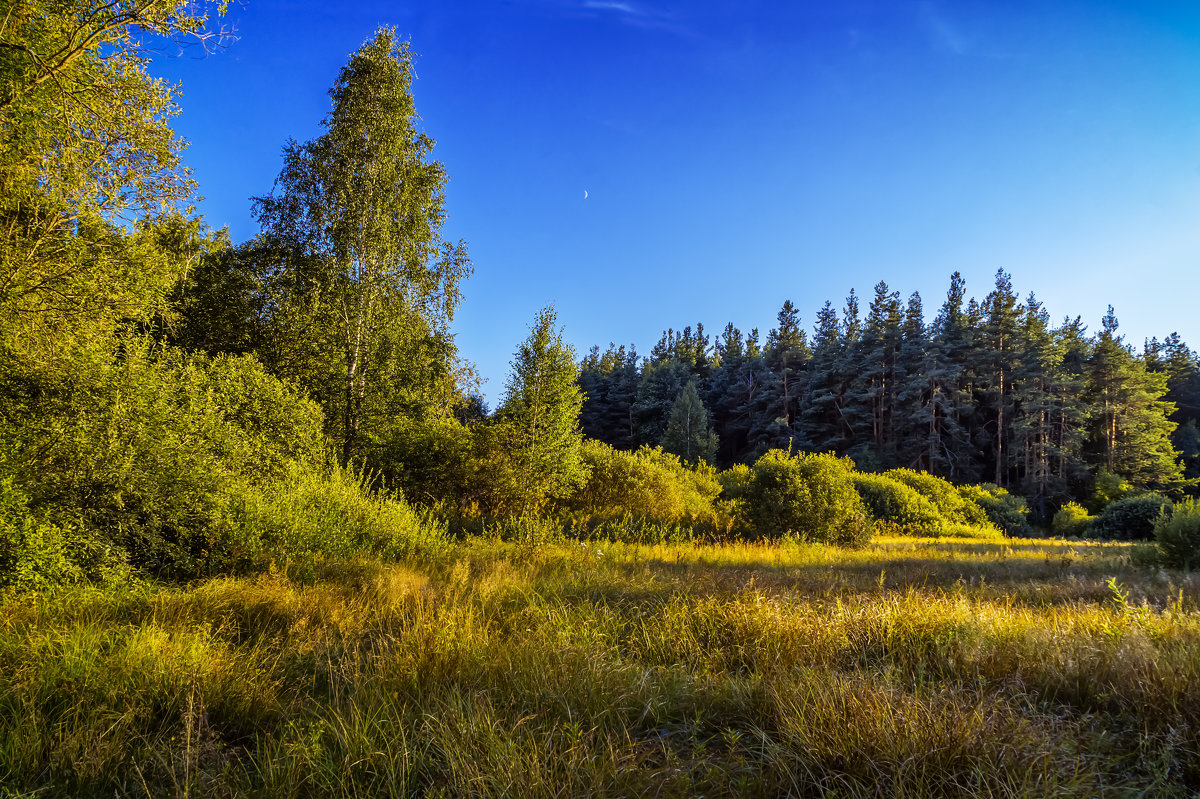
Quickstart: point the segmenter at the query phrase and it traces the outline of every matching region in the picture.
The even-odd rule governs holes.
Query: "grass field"
[[[184,589],[152,586],[71,589],[46,598],[8,597],[0,607],[0,796],[804,796],[1182,796],[1200,792],[1200,576],[1145,567],[1130,545],[1033,540],[980,541],[883,539],[859,551],[817,546],[553,544],[534,547],[474,539],[436,562],[328,564],[306,585],[275,576],[215,580]]]

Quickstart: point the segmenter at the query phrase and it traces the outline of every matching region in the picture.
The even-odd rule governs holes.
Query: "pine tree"
[[[930,415],[933,411],[930,371],[933,367],[931,360],[931,347],[924,319],[923,303],[919,293],[914,292],[909,297],[903,316],[902,340],[899,348],[895,415],[896,419],[896,465],[929,471],[931,462],[929,457]]]
[[[643,364],[636,399],[633,405],[633,413],[635,421],[635,444],[656,445],[662,440],[670,414],[676,398],[689,380],[695,378],[688,365],[669,357],[663,357],[657,361],[651,360]]]
[[[585,397],[580,419],[581,428],[587,437],[602,441],[616,448],[628,450],[633,448],[633,408],[639,380],[636,352],[610,343],[604,354],[594,345],[580,364],[578,384]]]
[[[869,435],[857,443],[849,452],[860,463],[877,467],[893,466],[895,462],[895,443],[894,414],[899,381],[898,362],[903,320],[898,292],[891,292],[885,282],[881,281],[875,286],[874,294],[857,348],[848,401],[865,421]]]
[[[1012,393],[1013,372],[1020,366],[1017,357],[1017,322],[1023,312],[1012,288],[1010,276],[1002,270],[997,270],[994,288],[986,297],[981,310],[983,321],[975,353],[976,369],[982,401],[979,415],[988,419],[988,424],[981,427],[981,450],[990,451],[991,467],[987,472],[995,484],[1005,487],[1008,483],[1007,475],[1008,456],[1007,447],[1014,411]]]
[[[718,445],[717,437],[711,428],[707,412],[699,395],[695,380],[690,380],[675,400],[661,444],[663,449],[679,456],[686,463],[694,465],[702,461],[710,463],[714,460]]]
[[[787,448],[794,434],[793,425],[799,414],[805,376],[805,367],[811,355],[805,333],[801,327],[799,314],[789,299],[783,305],[777,316],[778,326],[768,334],[764,355],[765,364],[769,370],[768,378],[760,395],[759,417],[765,421],[768,432],[763,442],[769,448]]]
[[[841,361],[843,346],[841,328],[837,312],[828,299],[818,313],[814,328],[812,356],[810,363],[807,393],[798,430],[801,446],[815,452],[842,451],[846,445],[847,428],[843,416],[843,384],[838,368]]]
[[[1176,411],[1171,418],[1179,425],[1172,438],[1175,448],[1179,451],[1187,479],[1195,480],[1200,477],[1200,404],[1200,359],[1181,339],[1174,331],[1163,341],[1161,359],[1162,369],[1167,375],[1168,392],[1165,399],[1176,405]]]
[[[1010,462],[1022,493],[1027,497],[1037,518],[1043,522],[1048,521],[1051,509],[1071,497],[1071,482],[1084,472],[1079,449],[1084,410],[1078,398],[1081,383],[1064,366],[1070,339],[1069,333],[1049,329],[1049,314],[1031,292],[1024,305],[1024,312],[1018,326],[1020,362],[1014,374],[1013,405],[1020,410],[1011,423]]]
[[[978,321],[971,318],[973,299],[964,310],[965,282],[959,272],[952,274],[946,298],[933,324],[930,346],[930,362],[926,372],[930,380],[929,441],[929,463],[931,472],[957,481],[970,482],[977,480],[974,446],[971,439],[971,429],[974,422],[973,377],[967,366],[974,346],[974,324]]]
[[[728,323],[714,346],[714,363],[706,394],[706,403],[710,410],[714,427],[719,439],[717,462],[726,466],[738,461],[745,447],[748,433],[746,415],[740,402],[739,385],[746,360],[746,352],[743,333],[731,323]]]
[[[571,348],[563,343],[553,307],[548,305],[537,316],[529,336],[515,354],[503,401],[496,414],[515,465],[520,494],[519,503],[524,513],[535,510],[550,498],[565,496],[585,480],[588,473],[581,457],[582,436],[579,426],[579,416],[583,401],[582,393],[576,383],[577,374],[574,354]]]
[[[1177,425],[1169,419],[1176,407],[1163,399],[1167,389],[1167,374],[1151,372],[1143,360],[1136,358],[1117,334],[1118,321],[1110,305],[1087,367],[1087,398],[1095,410],[1089,436],[1093,467],[1124,478],[1139,487],[1168,487],[1181,480],[1182,470],[1170,440]]]

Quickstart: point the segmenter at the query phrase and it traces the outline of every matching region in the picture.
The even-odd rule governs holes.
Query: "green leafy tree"
[[[137,220],[170,219],[192,199],[193,184],[179,157],[183,142],[173,134],[169,121],[178,113],[174,88],[145,74],[149,56],[141,36],[180,41],[207,37],[205,3],[174,2],[24,0],[5,4],[0,12],[0,329],[7,344],[19,347],[26,357],[59,357],[69,352],[63,338],[99,338],[121,320],[145,316],[148,308],[158,310],[162,296],[186,266],[145,249],[154,221],[125,226]]]
[[[322,403],[345,461],[360,449],[360,438],[397,410],[388,400],[408,393],[415,402],[437,394],[443,411],[449,413],[452,393],[444,390],[449,369],[444,356],[454,351],[447,327],[461,298],[458,284],[471,271],[463,245],[443,242],[445,168],[429,158],[435,141],[417,129],[418,120],[412,96],[412,55],[391,29],[381,29],[352,56],[330,91],[333,107],[322,136],[303,144],[288,143],[275,194],[256,199],[257,215],[269,239],[280,240],[288,256],[279,267],[288,275],[280,284],[282,301],[307,329],[320,330],[314,340],[324,346],[336,341],[336,351],[323,352],[323,361],[340,375],[337,392],[330,391],[325,375],[296,375]]]
[[[710,426],[708,414],[698,392],[695,380],[690,380],[679,394],[673,406],[662,442],[662,448],[666,451],[677,455],[686,463],[694,465],[701,461],[710,463],[715,459],[718,443],[717,437]]]
[[[577,372],[574,352],[562,339],[553,307],[549,305],[538,313],[529,336],[516,352],[503,401],[495,416],[514,463],[519,506],[523,513],[538,509],[547,499],[565,497],[587,479],[587,471],[581,459],[582,434],[578,425],[583,396],[576,382]]]

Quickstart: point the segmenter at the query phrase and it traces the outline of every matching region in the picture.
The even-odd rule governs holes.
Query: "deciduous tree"
[[[303,144],[289,142],[274,194],[256,199],[257,214],[268,238],[280,240],[289,254],[279,267],[294,273],[282,284],[281,305],[299,308],[299,314],[336,333],[337,351],[325,354],[340,376],[337,394],[315,387],[346,461],[357,451],[363,431],[395,411],[387,400],[414,390],[417,395],[439,390],[427,381],[445,378],[447,355],[454,351],[447,327],[460,300],[459,282],[471,271],[463,245],[443,242],[445,168],[429,158],[435,141],[420,130],[412,95],[412,54],[391,29],[381,29],[346,63],[330,93],[334,105],[320,137]],[[436,368],[404,373],[414,349]]]

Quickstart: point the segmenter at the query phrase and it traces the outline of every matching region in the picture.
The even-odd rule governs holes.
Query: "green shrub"
[[[1134,490],[1133,485],[1123,478],[1102,469],[1095,475],[1093,486],[1093,493],[1087,501],[1088,510],[1094,514],[1099,514],[1111,503],[1131,495]]]
[[[1054,535],[1065,538],[1070,537],[1082,538],[1088,535],[1093,518],[1084,507],[1074,502],[1068,502],[1059,509],[1053,517],[1051,527]]]
[[[324,445],[320,408],[265,372],[254,358],[223,356],[210,358],[159,347],[147,339],[129,336],[115,348],[85,353],[64,368],[25,367],[4,388],[5,400],[21,407],[7,418],[15,422],[10,436],[21,445],[10,459],[9,472],[26,496],[33,517],[77,530],[84,538],[101,536],[133,565],[161,577],[187,578],[210,573],[214,541],[221,537],[233,506],[244,492],[280,480],[294,464],[320,467]]]
[[[954,485],[943,479],[927,473],[899,467],[886,472],[886,476],[909,486],[932,502],[942,516],[951,522],[976,526],[987,529],[992,525],[985,510],[977,504],[966,499]]]
[[[20,590],[41,590],[60,583],[71,582],[80,577],[80,570],[68,555],[70,548],[69,535],[57,526],[38,521],[29,515],[26,497],[13,484],[11,477],[0,478],[0,587],[14,587]]]
[[[473,476],[478,469],[473,459],[471,428],[455,419],[416,419],[399,416],[384,434],[381,442],[371,449],[366,460],[373,473],[380,475],[388,485],[400,489],[409,500],[426,504],[448,502],[460,508],[472,499]]]
[[[1024,498],[1009,493],[1006,489],[991,483],[958,487],[959,493],[968,503],[972,503],[982,509],[989,522],[1009,537],[1028,537],[1032,532],[1028,519],[1028,507]]]
[[[1200,565],[1200,501],[1192,497],[1180,503],[1175,504],[1169,515],[1164,513],[1156,520],[1153,532],[1163,563],[1168,566],[1189,569]]]
[[[1117,500],[1109,504],[1093,521],[1089,530],[1091,537],[1110,540],[1145,540],[1153,537],[1155,524],[1161,514],[1170,514],[1172,505],[1171,501],[1165,497],[1155,494],[1146,494]]]
[[[271,564],[295,570],[303,577],[317,561],[369,555],[391,560],[436,556],[450,545],[445,526],[409,506],[402,497],[383,490],[371,491],[364,477],[335,465],[317,468],[295,464],[284,478],[270,486],[242,491],[220,535],[213,543],[210,566],[215,571],[261,571]]]
[[[792,457],[780,450],[770,450],[754,464],[751,479],[744,498],[746,516],[752,531],[763,538],[778,539],[790,534],[802,540],[854,546],[868,543],[873,529],[866,508],[854,485],[853,462],[828,454],[802,454]]]
[[[749,486],[752,476],[751,466],[739,462],[716,476],[721,486],[721,500],[738,500],[744,496]]]
[[[856,473],[853,477],[854,484],[868,511],[877,523],[877,530],[891,534],[940,536],[946,531],[947,522],[933,503],[908,485],[881,474]]]
[[[722,488],[714,468],[702,462],[693,468],[684,464],[679,457],[656,447],[643,447],[635,452],[617,450],[602,442],[590,440],[584,442],[582,453],[584,463],[590,470],[588,481],[563,505],[568,509],[609,520],[627,516],[665,523],[711,523],[718,514],[714,503]]]

